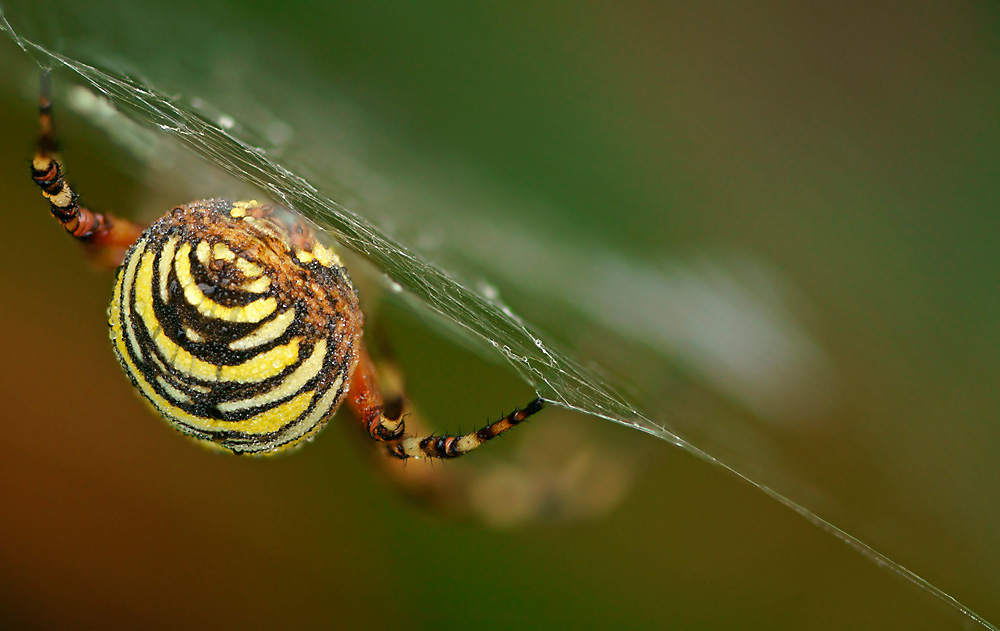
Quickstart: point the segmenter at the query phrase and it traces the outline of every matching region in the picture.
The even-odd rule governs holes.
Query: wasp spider
[[[32,164],[32,177],[50,203],[51,213],[71,235],[98,257],[119,265],[109,312],[110,335],[116,356],[136,388],[172,426],[187,435],[238,454],[270,454],[300,444],[313,436],[345,401],[371,438],[385,445],[389,454],[398,458],[454,458],[464,454],[524,421],[543,407],[540,399],[477,431],[463,435],[417,436],[407,434],[399,405],[386,406],[377,383],[375,369],[362,340],[363,314],[350,278],[335,252],[319,242],[308,226],[286,210],[253,201],[207,199],[178,206],[147,227],[81,206],[77,194],[67,185],[58,156],[46,72],[39,101],[40,131],[38,149]]]

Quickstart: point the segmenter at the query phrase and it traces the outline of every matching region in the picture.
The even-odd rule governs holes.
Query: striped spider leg
[[[106,266],[114,267],[128,247],[135,242],[143,230],[143,226],[114,216],[95,212],[79,205],[78,197],[65,180],[62,164],[57,155],[58,148],[54,131],[50,90],[50,76],[47,70],[42,76],[39,103],[39,115],[40,131],[37,150],[32,162],[32,178],[50,203],[50,212],[70,235],[86,246],[90,254]]]

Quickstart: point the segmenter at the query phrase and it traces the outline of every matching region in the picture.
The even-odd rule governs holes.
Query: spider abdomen
[[[316,241],[303,223],[281,219],[273,208],[252,202],[205,200],[178,207],[150,226],[128,252],[119,271],[108,317],[114,349],[124,369],[141,393],[178,430],[238,453],[269,453],[292,445],[315,433],[341,403],[358,360],[362,318],[354,289],[337,256]]]

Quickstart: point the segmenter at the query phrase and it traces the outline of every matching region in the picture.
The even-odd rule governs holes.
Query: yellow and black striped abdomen
[[[251,202],[205,200],[178,207],[148,228],[127,254],[118,275],[109,315],[114,349],[125,370],[141,393],[180,431],[239,453],[264,454],[290,446],[320,429],[343,399],[358,359],[362,318],[354,289],[337,256],[316,241],[304,224],[280,218],[274,209]]]

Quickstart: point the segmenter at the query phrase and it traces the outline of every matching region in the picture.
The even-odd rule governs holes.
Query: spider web
[[[661,349],[739,404],[762,415],[777,418],[799,416],[808,405],[788,395],[791,390],[808,393],[808,399],[818,405],[835,390],[835,378],[823,354],[794,317],[788,289],[765,264],[748,256],[730,253],[662,266],[646,266],[604,253],[598,245],[577,239],[568,245],[531,237],[503,218],[503,211],[483,212],[490,229],[469,228],[469,233],[487,235],[493,243],[456,244],[445,229],[437,231],[422,229],[419,204],[410,203],[411,215],[382,216],[396,233],[414,239],[421,249],[464,260],[471,273],[459,279],[336,200],[316,186],[311,172],[333,170],[359,176],[358,207],[365,207],[365,215],[380,217],[377,209],[367,208],[373,198],[385,202],[385,182],[359,164],[335,155],[327,165],[313,162],[293,170],[281,162],[278,151],[260,149],[287,133],[281,126],[261,131],[235,117],[215,111],[204,101],[171,97],[145,82],[58,54],[16,33],[0,11],[0,28],[42,67],[62,67],[133,120],[183,144],[194,153],[277,202],[310,218],[343,245],[370,261],[404,296],[437,315],[452,332],[504,359],[541,397],[554,404],[628,426],[669,442],[751,484],[876,563],[928,593],[985,629],[997,628],[938,587],[723,458],[717,458],[681,435],[669,422],[658,401],[633,383],[625,386],[599,364],[579,362],[540,330],[557,328],[557,322],[536,328],[504,303],[495,284],[475,280],[475,271],[491,257],[490,272],[506,269],[528,295],[553,295],[566,303],[584,304],[585,315],[613,345],[649,345]],[[721,314],[721,321],[700,323],[695,314]],[[433,199],[439,217],[459,214]],[[739,364],[738,357],[766,356],[764,363]],[[393,182],[394,196],[407,196],[407,183]],[[628,313],[616,308],[624,301],[641,301]],[[795,387],[775,388],[774,382],[790,383]],[[554,291],[552,278],[563,279]],[[536,313],[533,321],[544,322],[544,316]],[[478,221],[463,215],[465,223]]]

